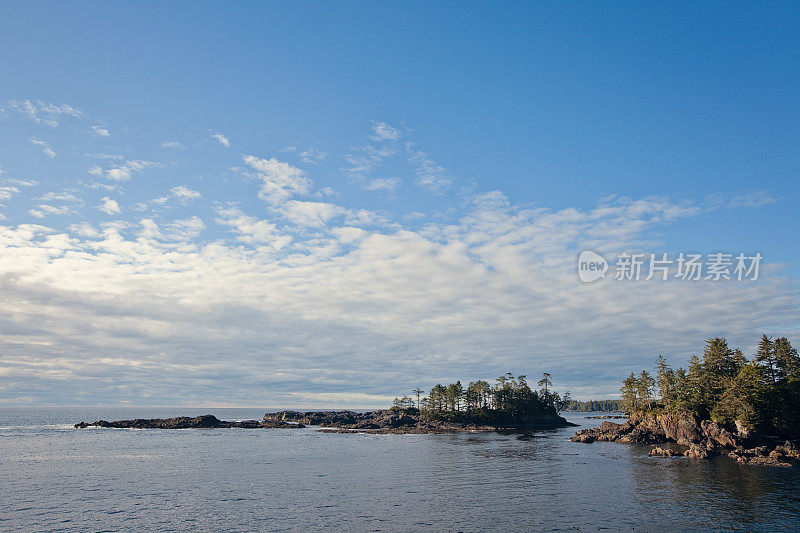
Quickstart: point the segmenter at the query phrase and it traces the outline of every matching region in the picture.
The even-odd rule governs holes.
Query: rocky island
[[[450,420],[431,417],[415,408],[409,408],[401,410],[391,409],[364,412],[344,411],[314,411],[308,412],[286,411],[265,414],[264,421],[279,423],[289,421],[311,426],[319,426],[322,431],[345,432],[410,434],[439,433],[466,431],[530,432],[542,429],[550,429],[574,425],[559,416],[538,416],[495,418],[479,417],[454,417]]]
[[[283,422],[264,419],[265,420],[229,421],[220,420],[213,415],[209,414],[195,417],[177,417],[162,419],[141,419],[110,421],[101,420],[89,423],[83,422],[76,423],[73,427],[80,429],[91,427],[132,429],[202,429],[225,428],[244,428],[248,429],[265,428],[302,428],[306,426],[293,422]]]
[[[795,465],[800,458],[800,357],[787,338],[771,339],[763,334],[753,361],[747,360],[739,349],[730,350],[724,338],[707,339],[703,360],[692,356],[688,371],[681,368],[674,372],[660,355],[658,359],[655,380],[644,370],[638,377],[631,373],[621,387],[623,407],[631,414],[629,420],[621,424],[605,421],[600,427],[578,431],[571,441],[587,443],[602,441],[644,445],[676,444],[679,448],[655,446],[648,455],[665,457],[684,456],[695,459],[706,459],[718,455],[725,455],[743,464],[785,467]]]
[[[471,382],[465,390],[460,381],[445,386],[437,383],[424,398],[420,388],[414,389],[416,399],[406,396],[395,398],[393,406],[389,409],[360,412],[346,410],[336,411],[283,411],[265,414],[262,420],[234,421],[222,421],[211,415],[162,419],[144,419],[109,421],[101,420],[90,423],[82,422],[75,424],[75,428],[100,427],[109,428],[156,429],[251,428],[302,428],[308,426],[319,426],[323,431],[382,433],[435,433],[461,431],[503,431],[525,433],[542,429],[550,429],[575,425],[558,415],[559,411],[569,399],[567,395],[563,398],[551,390],[550,375],[545,373],[538,383],[542,388],[538,391],[531,389],[524,375],[515,377],[509,373],[498,378],[494,386],[483,380]]]

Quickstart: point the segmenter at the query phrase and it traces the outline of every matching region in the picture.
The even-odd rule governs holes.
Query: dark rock
[[[499,420],[471,419],[464,415],[454,421],[425,419],[416,408],[403,411],[389,409],[365,412],[343,411],[311,411],[307,412],[285,411],[264,414],[264,421],[295,421],[324,428],[335,428],[352,432],[391,433],[434,433],[458,431],[504,431],[515,432],[564,427],[572,425],[560,416],[552,417],[530,418],[521,419],[511,418]]]
[[[91,426],[109,428],[142,429],[198,429],[221,428],[301,428],[305,425],[278,421],[260,421],[256,420],[240,421],[222,421],[211,415],[203,415],[196,417],[177,417],[165,419],[142,419],[110,421],[101,420],[90,423],[82,422],[75,424],[74,428],[85,428]]]

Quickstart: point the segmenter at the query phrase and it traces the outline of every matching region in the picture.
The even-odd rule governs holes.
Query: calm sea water
[[[223,419],[261,418],[265,409],[136,409],[68,408],[56,409],[0,408],[0,529],[5,530],[290,530],[390,531],[583,530],[713,530],[715,529],[800,531],[800,468],[778,469],[740,466],[724,457],[708,462],[646,458],[647,448],[611,443],[580,444],[567,441],[576,428],[543,432],[529,441],[496,434],[416,435],[321,434],[313,428],[297,430],[161,430],[71,429],[71,424],[83,420],[159,417],[212,413]],[[566,418],[587,428],[602,421],[585,419],[583,414],[569,414]]]

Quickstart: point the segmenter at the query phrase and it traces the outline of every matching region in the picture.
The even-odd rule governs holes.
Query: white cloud
[[[198,238],[206,228],[204,223],[198,216],[192,216],[185,219],[175,220],[168,224],[169,235],[171,239],[184,241],[188,241]]]
[[[39,200],[46,201],[52,201],[75,202],[80,202],[80,199],[70,192],[64,191],[60,192],[48,192],[43,195]]]
[[[378,122],[373,125],[373,133],[372,139],[377,141],[392,140],[397,140],[402,136],[402,132],[399,129],[395,128],[388,124],[383,122]]]
[[[105,127],[97,125],[90,126],[92,131],[96,136],[106,137],[110,136],[110,131]]]
[[[291,200],[289,200],[280,208],[280,213],[284,215],[289,221],[300,226],[309,227],[319,227],[324,226],[334,217],[346,214],[345,209],[332,203]]]
[[[453,181],[446,169],[437,163],[426,153],[415,148],[413,144],[408,144],[407,149],[409,152],[409,160],[416,165],[417,184],[423,188],[435,193],[443,193],[452,185]]]
[[[657,198],[608,200],[589,210],[524,208],[495,192],[476,197],[463,218],[446,224],[428,224],[421,230],[367,231],[342,222],[299,242],[274,223],[245,214],[237,207],[218,207],[218,222],[234,232],[236,244],[191,242],[204,228],[203,220],[193,218],[158,223],[146,218],[134,229],[120,223],[96,228],[87,224],[73,225],[69,236],[38,225],[0,226],[0,318],[5,326],[0,351],[13,354],[1,362],[15,378],[4,381],[4,396],[11,398],[20,391],[38,391],[41,400],[88,403],[117,398],[116,383],[126,383],[141,402],[160,402],[178,395],[187,405],[200,400],[287,406],[307,401],[333,402],[357,383],[365,408],[420,384],[426,387],[440,381],[495,376],[504,371],[527,372],[551,371],[559,386],[592,394],[617,394],[619,380],[633,368],[649,367],[658,352],[680,365],[711,335],[725,335],[749,354],[760,332],[778,331],[792,338],[800,333],[797,282],[768,275],[754,283],[606,282],[582,285],[574,269],[578,252],[588,246],[604,254],[652,242],[651,229],[697,214],[698,208]],[[286,201],[294,210],[304,202]],[[300,210],[315,212],[318,208],[302,205]]]
[[[118,160],[120,161],[124,159],[124,156],[117,154],[90,153],[85,153],[84,156],[90,157],[107,160]]]
[[[97,208],[107,214],[111,215],[116,214],[120,214],[121,210],[117,201],[112,199],[108,197],[103,197],[101,200],[101,204],[97,206]]]
[[[303,162],[311,164],[315,164],[324,159],[328,156],[328,153],[317,149],[314,147],[310,147],[307,149],[302,151],[298,154]]]
[[[173,148],[178,149],[185,148],[185,147],[182,143],[175,141],[165,141],[161,143],[160,147],[163,148]]]
[[[102,233],[100,232],[87,222],[82,222],[77,224],[73,224],[69,226],[69,231],[78,235],[82,237],[91,238],[98,238],[102,236]]]
[[[170,191],[173,197],[177,198],[181,203],[186,204],[190,203],[195,200],[200,198],[202,195],[197,191],[190,189],[182,185],[170,188]]]
[[[101,177],[117,182],[124,182],[130,180],[133,175],[140,172],[144,169],[159,166],[156,162],[141,160],[128,160],[123,163],[104,170],[104,169],[97,165],[95,165],[89,168],[89,173],[94,176]]]
[[[31,138],[30,140],[32,144],[42,147],[42,150],[44,154],[51,158],[55,158],[58,154],[53,150],[49,144],[39,139],[35,138]]]
[[[140,228],[136,235],[141,239],[187,242],[197,238],[204,231],[206,227],[201,218],[193,216],[188,218],[171,221],[164,225],[165,231],[163,231],[154,220],[147,218],[139,220]]]
[[[39,100],[33,100],[26,99],[22,100],[13,100],[9,102],[8,107],[13,110],[28,117],[38,123],[44,123],[53,128],[57,127],[62,117],[66,117],[83,118],[85,115],[79,110],[70,105],[66,104],[57,105]]]
[[[329,197],[338,196],[338,194],[332,187],[327,186],[322,188],[315,192],[313,196],[317,198],[324,198]]]
[[[253,245],[266,245],[275,250],[280,250],[292,243],[292,237],[281,233],[274,224],[266,220],[260,220],[254,217],[245,215],[241,210],[235,207],[218,207],[216,212],[220,215],[216,222],[223,225],[231,227],[233,232],[237,234],[237,241]]]
[[[26,187],[30,187],[38,185],[38,182],[35,180],[26,180],[10,178],[5,181],[19,186]]]
[[[312,181],[306,177],[304,172],[288,163],[280,161],[274,158],[266,159],[259,158],[248,154],[244,159],[245,163],[255,170],[255,177],[261,181],[261,185],[258,196],[272,206],[286,200],[296,194],[308,194]]]
[[[384,160],[395,155],[398,148],[399,131],[384,123],[377,123],[373,128],[373,135],[369,136],[370,142],[354,149],[343,158],[351,165],[343,171],[353,179],[362,183],[369,177],[371,173],[381,166]]]
[[[440,194],[445,192],[452,186],[454,179],[446,169],[433,160],[429,154],[419,149],[417,143],[412,140],[410,131],[404,131],[383,122],[373,123],[373,131],[368,143],[352,150],[343,157],[351,165],[342,170],[365,190],[388,192],[393,185],[399,184],[392,181],[400,178],[374,178],[373,173],[384,165],[387,159],[398,159],[402,156],[406,164],[411,164],[416,177],[415,183],[422,188],[434,193]]]
[[[73,213],[72,209],[67,206],[54,206],[46,204],[39,204],[36,209],[31,209],[27,212],[35,217],[39,218],[43,218],[48,215],[64,215]]]
[[[215,139],[221,144],[226,147],[230,147],[230,143],[229,139],[222,134],[220,133],[213,133],[212,132],[211,137]]]
[[[364,187],[365,190],[377,192],[386,192],[384,193],[394,192],[398,188],[402,181],[398,178],[377,178],[369,181]]]
[[[778,202],[781,199],[768,191],[764,190],[752,190],[725,194],[721,193],[714,194],[707,196],[706,200],[709,209],[726,208],[724,209],[758,208]]]
[[[15,194],[19,193],[21,191],[17,187],[11,186],[0,186],[0,200],[6,200],[11,198]]]

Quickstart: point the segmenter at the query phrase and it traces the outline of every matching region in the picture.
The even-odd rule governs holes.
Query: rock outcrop
[[[670,449],[657,446],[648,452],[648,456],[653,457],[671,457],[680,455],[680,454]]]
[[[221,428],[246,428],[250,429],[261,428],[299,428],[306,427],[302,424],[268,420],[226,421],[220,420],[212,415],[202,415],[195,417],[178,417],[163,419],[141,419],[110,421],[101,420],[90,423],[82,422],[75,424],[75,428],[97,427],[110,428],[141,429],[198,429]]]
[[[285,411],[265,414],[264,421],[277,422],[291,421],[320,427],[330,431],[345,432],[396,433],[434,433],[460,431],[510,431],[514,432],[565,427],[572,425],[560,416],[550,417],[500,420],[494,423],[481,419],[464,419],[460,421],[450,421],[432,420],[421,417],[416,409],[401,412],[389,409],[364,412],[345,411],[311,411],[307,412]]]
[[[764,436],[755,435],[740,423],[734,428],[727,428],[716,422],[709,420],[698,421],[689,417],[682,417],[672,414],[655,415],[644,413],[635,413],[624,423],[603,422],[600,427],[582,430],[578,432],[570,439],[574,442],[590,443],[595,441],[618,442],[633,444],[658,444],[670,442],[688,447],[682,454],[692,459],[707,459],[717,455],[726,454],[743,464],[771,466],[791,466],[791,461],[800,459],[800,449],[796,443],[789,441],[779,443]],[[657,446],[649,452],[649,456],[670,457],[681,454]]]

